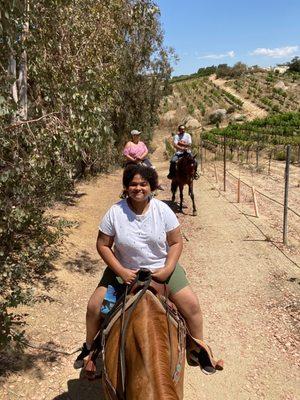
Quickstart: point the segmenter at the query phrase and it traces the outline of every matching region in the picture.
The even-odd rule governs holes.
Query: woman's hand
[[[132,283],[134,280],[138,271],[139,270],[132,270],[127,268],[123,268],[119,275],[122,279],[124,283],[128,285]]]
[[[172,272],[169,268],[165,267],[164,267],[156,270],[156,272],[152,273],[152,277],[153,277],[155,281],[161,282],[165,282],[168,279]]]

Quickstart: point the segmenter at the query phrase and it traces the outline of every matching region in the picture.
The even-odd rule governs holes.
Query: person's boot
[[[176,165],[175,166],[172,162],[170,165],[169,174],[167,176],[168,179],[173,179],[175,177]]]
[[[74,368],[76,369],[80,369],[84,367],[84,359],[89,355],[90,351],[87,347],[86,343],[84,343],[81,349],[81,352],[76,359],[73,365]]]

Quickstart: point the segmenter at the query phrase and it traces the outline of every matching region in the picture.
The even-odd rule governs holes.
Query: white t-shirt
[[[151,199],[148,210],[142,215],[135,214],[128,206],[126,198],[113,205],[106,213],[101,222],[99,227],[100,231],[109,236],[114,236],[114,252],[116,257],[124,267],[131,269],[147,268],[152,270],[164,267],[168,250],[168,246],[166,238],[166,233],[178,227],[179,223],[174,213],[167,204],[157,199]]]
[[[189,145],[193,144],[192,143],[191,135],[189,133],[185,132],[182,134],[180,133],[175,135],[174,138],[174,144],[178,144],[179,141],[182,141]],[[180,150],[178,150],[177,149],[176,154],[181,154],[184,152]],[[189,149],[186,151],[191,152],[191,150]]]

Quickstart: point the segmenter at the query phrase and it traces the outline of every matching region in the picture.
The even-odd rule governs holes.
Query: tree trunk
[[[8,69],[8,73],[14,80],[11,86],[11,93],[12,97],[16,104],[18,103],[18,94],[16,76],[16,62],[15,55],[13,54],[11,54],[9,58]]]
[[[28,110],[27,87],[27,53],[25,44],[28,32],[29,32],[29,0],[26,0],[25,3],[24,17],[24,21],[22,37],[23,50],[21,56],[19,71],[18,85],[19,89],[19,115],[22,120],[28,120]]]

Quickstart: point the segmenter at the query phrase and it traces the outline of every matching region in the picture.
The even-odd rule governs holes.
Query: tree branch
[[[59,114],[59,112],[52,112],[36,119],[30,120],[25,120],[17,122],[17,123],[4,128],[4,130],[8,131],[16,128],[22,125],[37,122],[43,119],[52,115]]]

